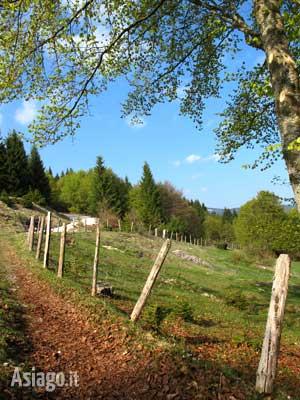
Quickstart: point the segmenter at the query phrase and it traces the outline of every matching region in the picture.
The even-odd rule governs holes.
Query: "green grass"
[[[42,279],[47,280],[54,290],[90,312],[94,320],[103,321],[113,321],[122,329],[126,329],[134,341],[139,341],[151,346],[163,345],[166,349],[184,357],[189,365],[195,364],[195,368],[210,371],[210,375],[216,373],[216,368],[230,380],[246,387],[245,391],[254,395],[255,374],[265,327],[271,291],[274,260],[264,260],[260,262],[247,256],[240,251],[225,251],[211,247],[205,248],[174,242],[137,327],[130,323],[129,316],[139,295],[163,241],[132,234],[115,232],[103,232],[101,236],[99,279],[108,282],[114,287],[114,298],[92,298],[90,294],[95,243],[95,232],[68,234],[64,274],[64,279],[58,280],[55,274],[57,266],[60,235],[52,235],[50,250],[50,261],[49,270],[44,270],[41,266],[27,250],[24,244],[24,235],[15,235],[13,241],[20,255],[27,260],[35,273]],[[300,315],[299,297],[300,291],[300,263],[293,263],[282,340],[283,345],[290,347],[299,343]],[[276,399],[285,399],[293,393],[295,399],[300,397],[300,392],[297,388],[296,379],[288,360],[280,366]],[[182,260],[172,253],[176,248],[211,262],[212,268],[205,267]],[[149,333],[156,338],[148,343]]]
[[[147,328],[157,328],[157,318],[164,327],[161,331],[168,335],[168,322],[172,325],[176,316],[182,316],[182,311],[188,303],[190,316],[186,319],[189,333],[226,339],[261,338],[264,332],[270,296],[273,273],[271,268],[267,265],[267,269],[258,268],[256,263],[238,251],[226,251],[213,248],[204,248],[173,242],[173,245],[140,321],[141,325]],[[110,283],[114,288],[115,298],[103,300],[128,317],[141,291],[154,260],[162,244],[162,240],[123,233],[103,232],[101,240],[99,279]],[[66,249],[65,276],[88,294],[90,290],[94,249],[94,233],[78,233],[69,235],[70,239]],[[299,303],[300,287],[300,263],[293,263],[284,327],[283,341],[290,344],[299,341],[300,319],[300,307]],[[203,267],[180,259],[171,252],[176,249],[180,249],[210,262],[214,268]],[[55,269],[57,265],[59,244],[59,235],[53,235],[51,245],[50,268]],[[112,246],[112,250],[102,246]]]

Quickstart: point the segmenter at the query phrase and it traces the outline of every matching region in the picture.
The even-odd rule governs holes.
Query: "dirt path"
[[[67,302],[54,293],[45,282],[38,281],[36,277],[28,268],[24,268],[12,248],[2,242],[0,249],[1,260],[5,260],[14,278],[17,296],[25,306],[25,334],[31,347],[28,360],[31,367],[35,366],[37,370],[45,372],[58,372],[63,371],[67,377],[70,371],[76,371],[79,377],[79,386],[58,388],[52,393],[48,393],[44,389],[35,391],[31,396],[46,399],[143,399],[192,399],[195,388],[191,385],[192,379],[166,356],[162,355],[160,350],[147,351],[137,345],[130,346],[130,342],[121,326],[105,323],[100,327],[93,326],[71,303]]]

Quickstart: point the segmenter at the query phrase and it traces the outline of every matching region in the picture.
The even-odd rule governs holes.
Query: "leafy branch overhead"
[[[241,146],[253,147],[256,143],[263,147],[262,160],[267,160],[267,166],[271,165],[271,159],[280,157],[280,150],[270,153],[268,146],[281,142],[275,116],[274,84],[270,78],[270,69],[267,62],[250,70],[245,69],[245,63],[232,74],[228,73],[223,56],[230,54],[234,60],[243,43],[268,53],[267,41],[263,33],[259,15],[262,6],[268,14],[271,1],[256,0],[251,7],[251,2],[242,0],[162,0],[158,1],[76,0],[53,1],[1,0],[0,5],[0,49],[2,55],[0,65],[0,102],[6,102],[20,98],[34,98],[41,104],[37,119],[29,126],[39,143],[56,142],[66,135],[74,134],[80,123],[80,118],[89,112],[90,97],[106,90],[109,83],[125,74],[132,90],[123,105],[123,114],[131,116],[135,120],[144,115],[149,115],[155,104],[179,99],[181,114],[189,116],[200,129],[205,99],[219,96],[223,84],[233,80],[238,82],[237,89],[223,114],[223,119],[217,131],[220,155],[224,161],[230,160]],[[299,32],[299,6],[293,1],[275,2],[281,15],[291,54],[299,67],[300,55]]]

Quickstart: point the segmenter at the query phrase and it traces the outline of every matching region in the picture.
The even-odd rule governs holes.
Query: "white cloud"
[[[171,163],[176,167],[179,167],[181,165],[181,161],[179,160],[177,160]]]
[[[192,154],[188,155],[184,160],[177,160],[172,162],[172,164],[174,167],[178,167],[185,163],[190,164],[196,163],[199,162],[206,162],[213,161],[215,162],[220,160],[220,155],[216,153],[217,154],[212,154],[205,157],[199,156],[201,155]],[[198,179],[198,178],[203,175],[195,174],[197,175],[193,175],[192,178],[194,180]]]
[[[23,101],[22,106],[16,110],[15,115],[15,120],[21,124],[26,125],[30,123],[35,117],[37,113],[37,109],[36,104],[33,100],[28,100],[30,101]]]
[[[190,164],[194,163],[201,160],[201,156],[193,154],[190,155],[185,158],[185,161]]]
[[[131,128],[138,129],[144,128],[146,125],[147,124],[144,118],[139,117],[137,120],[137,118],[133,118],[129,116],[127,118],[126,116],[126,121],[127,125]]]

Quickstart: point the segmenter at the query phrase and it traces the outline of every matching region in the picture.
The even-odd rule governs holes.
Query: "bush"
[[[13,204],[12,200],[10,198],[5,190],[3,190],[0,195],[0,201],[1,201],[7,205],[9,207],[11,207]]]
[[[216,246],[217,248],[223,250],[227,250],[228,248],[228,244],[226,243],[218,243]]]
[[[33,203],[35,203],[41,205],[45,205],[46,203],[45,199],[37,189],[33,190],[35,191],[30,190],[27,194],[23,196],[21,201],[22,205],[26,208],[32,208]]]

